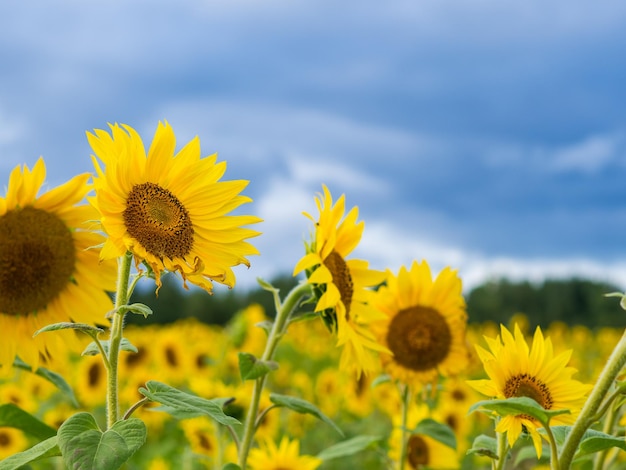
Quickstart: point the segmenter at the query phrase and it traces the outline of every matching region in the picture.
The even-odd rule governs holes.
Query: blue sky
[[[539,280],[545,277],[585,276],[626,286],[626,66],[626,3],[616,0],[593,4],[582,0],[509,2],[493,0],[351,1],[235,0],[227,1],[31,1],[0,3],[0,179],[5,187],[12,167],[24,163],[32,165],[41,154],[47,161],[49,186],[58,184],[81,172],[92,170],[85,132],[118,121],[135,127],[149,143],[159,119],[171,122],[181,145],[198,134],[205,155],[215,153],[228,162],[227,179],[250,179],[246,194],[255,199],[245,210],[263,217],[262,236],[254,240],[262,255],[251,259],[253,268],[236,271],[241,285],[253,285],[254,279],[289,272],[302,253],[302,242],[311,227],[300,212],[314,210],[313,197],[325,182],[336,197],[345,192],[348,205],[357,205],[366,224],[364,238],[355,256],[371,260],[372,267],[397,269],[415,259],[427,259],[436,271],[448,264],[458,268],[467,288],[492,277]]]

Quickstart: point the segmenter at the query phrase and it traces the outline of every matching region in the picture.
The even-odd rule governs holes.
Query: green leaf
[[[620,307],[625,310],[626,310],[626,293],[616,292],[611,292],[613,293],[608,293],[604,295],[607,297],[616,297],[620,298]]]
[[[40,420],[14,404],[10,403],[8,404],[0,405],[0,426],[12,427],[23,431],[40,440],[47,439],[56,435],[57,431]]]
[[[54,385],[71,400],[71,404],[78,409],[79,404],[71,387],[62,376],[57,373],[42,367],[39,367],[34,373],[39,376],[50,382]],[[32,367],[17,357],[14,360],[13,366],[27,371],[32,372]]]
[[[81,354],[81,355],[86,356],[94,356],[100,354],[100,350],[95,342],[90,342]],[[120,345],[120,350],[124,351],[128,351],[136,353],[139,351],[127,338],[122,338]],[[99,342],[107,355],[108,353],[110,345],[110,340],[103,340]]]
[[[80,323],[66,322],[61,322],[48,325],[36,331],[32,336],[34,337],[41,333],[45,332],[62,330],[67,329],[73,329],[82,331],[91,336],[97,335],[105,331],[100,328],[87,324]]]
[[[626,450],[626,442],[623,436],[618,437],[603,433],[599,431],[589,429],[584,434],[575,456],[577,458],[614,447],[617,447],[623,450]]]
[[[264,376],[269,373],[269,372],[278,368],[278,363],[271,361],[263,361],[256,358],[253,354],[240,352],[238,355],[239,361],[239,368],[242,381],[250,380],[254,380]]]
[[[0,462],[0,470],[16,470],[21,468],[30,463],[52,457],[61,456],[60,450],[57,444],[57,437],[56,435],[41,442],[26,450],[10,456],[1,461]]]
[[[360,436],[357,436],[329,447],[320,452],[316,457],[324,461],[353,455],[364,450],[365,449],[375,442],[379,442],[382,438],[378,436],[371,436],[364,435]]]
[[[132,303],[134,304],[120,306],[117,310],[117,313],[122,314],[131,313],[135,314],[142,315],[146,318],[154,313],[153,312],[152,309],[146,305],[141,303]]]
[[[425,435],[455,450],[457,445],[456,438],[453,430],[448,425],[441,423],[429,418],[426,418],[419,422],[413,432],[417,434]]]
[[[112,427],[104,432],[100,430],[93,416],[85,411],[69,417],[60,427],[58,433],[58,442],[64,459],[68,467],[74,470],[117,470],[146,442],[146,426],[140,419],[132,418],[114,423]]]
[[[521,414],[528,415],[538,420],[542,425],[547,426],[550,419],[555,416],[563,414],[570,413],[569,410],[546,410],[534,400],[528,397],[511,397],[513,398],[494,400],[486,400],[475,403],[470,407],[469,412],[480,411],[494,412],[501,416],[512,415],[519,415]]]
[[[256,278],[256,279],[261,288],[267,291],[272,292],[278,293],[280,289],[275,288],[272,284],[259,277]]]
[[[222,470],[241,470],[241,468],[239,465],[232,463],[226,463],[222,468]]]
[[[262,329],[269,335],[273,327],[273,322],[269,320],[265,320],[255,324],[255,326],[260,328]]]
[[[474,439],[472,447],[465,453],[468,455],[476,454],[478,455],[488,457],[492,459],[497,460],[498,459],[497,450],[497,442],[495,438],[487,435],[481,434]]]
[[[270,401],[276,405],[285,407],[302,414],[311,414],[332,427],[339,434],[343,437],[345,435],[338,426],[329,418],[325,415],[316,407],[314,405],[303,399],[279,394],[270,394]]]
[[[374,379],[371,384],[371,387],[374,388],[384,383],[388,383],[391,382],[391,377],[387,374],[381,374]]]
[[[182,391],[160,382],[156,381],[148,381],[145,386],[148,388],[140,387],[139,392],[153,401],[163,404],[167,408],[173,409],[187,417],[208,416],[221,424],[228,425],[235,425],[242,424],[236,419],[223,413],[223,405],[232,399],[228,398],[219,398],[208,400]]]

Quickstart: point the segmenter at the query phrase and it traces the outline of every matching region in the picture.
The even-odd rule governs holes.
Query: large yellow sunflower
[[[159,123],[147,155],[141,138],[134,129],[126,125],[110,125],[111,133],[98,129],[86,135],[95,155],[93,159],[97,175],[94,181],[96,196],[90,199],[101,214],[102,226],[108,237],[100,255],[102,259],[116,258],[129,251],[133,253],[136,263],[144,261],[154,270],[157,286],[161,286],[160,275],[164,270],[180,273],[184,281],[189,281],[212,293],[212,280],[232,287],[236,283],[232,267],[241,264],[249,266],[248,255],[258,254],[258,250],[245,240],[260,233],[241,226],[261,222],[256,216],[226,215],[251,199],[240,194],[249,181],[219,181],[226,169],[226,162],[216,162],[217,154],[202,159],[197,136],[175,154],[175,136],[170,124]]]
[[[358,214],[358,207],[353,207],[344,218],[345,208],[345,195],[341,196],[334,205],[328,188],[324,185],[323,194],[315,198],[320,215],[317,221],[310,215],[305,213],[315,224],[315,233],[305,255],[295,266],[294,275],[306,270],[308,282],[316,286],[316,290],[319,297],[314,311],[321,313],[326,323],[337,336],[337,346],[342,348],[340,369],[355,373],[360,377],[361,373],[375,370],[377,366],[376,353],[386,350],[378,344],[367,325],[381,315],[369,304],[373,292],[368,288],[380,284],[384,279],[384,273],[369,269],[367,261],[346,258],[360,242],[365,222],[357,222]]]
[[[100,265],[97,250],[87,249],[103,242],[103,237],[89,230],[88,221],[97,219],[97,212],[88,204],[78,205],[85,197],[90,188],[88,184],[89,174],[81,174],[37,197],[46,176],[45,161],[40,158],[31,170],[25,165],[16,167],[11,173],[5,198],[0,197],[0,329],[2,336],[0,343],[0,371],[10,369],[16,355],[36,369],[41,356],[47,358],[60,355],[66,350],[68,341],[76,343],[76,336],[68,331],[46,333],[33,338],[33,333],[48,324],[73,320],[86,323],[104,322],[105,314],[114,307],[107,292],[115,289],[116,265],[108,262]]]
[[[278,447],[271,439],[263,439],[261,447],[251,449],[248,459],[248,464],[251,470],[315,470],[322,464],[322,460],[316,457],[307,455],[300,455],[299,444],[299,440],[294,440],[290,441],[287,437],[283,437]]]
[[[420,263],[414,261],[409,271],[403,266],[397,276],[389,271],[386,284],[377,291],[374,302],[377,308],[384,314],[384,318],[373,325],[380,343],[388,349],[389,353],[380,354],[383,366],[391,376],[407,384],[417,382],[422,384],[435,381],[439,375],[448,376],[461,372],[467,363],[468,351],[466,347],[465,334],[467,318],[464,300],[462,296],[462,283],[455,270],[446,267],[433,281],[429,266],[425,260]]]
[[[513,334],[501,324],[501,335],[494,339],[485,337],[490,352],[477,345],[476,348],[489,379],[468,381],[468,384],[481,393],[491,398],[503,399],[514,397],[529,397],[535,400],[544,408],[550,410],[570,410],[571,414],[563,414],[553,417],[551,424],[572,424],[585,401],[585,396],[591,387],[571,378],[576,373],[576,369],[567,366],[572,350],[562,352],[555,356],[551,340],[544,338],[540,328],[536,329],[530,350],[520,329],[516,323]],[[506,433],[510,447],[514,444],[524,428],[530,433],[537,455],[541,456],[541,438],[536,429],[542,425],[537,421],[528,415],[509,415],[501,418],[496,427],[497,432]]]

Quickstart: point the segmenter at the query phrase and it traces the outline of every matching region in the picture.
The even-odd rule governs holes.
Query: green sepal
[[[344,437],[343,431],[328,417],[319,410],[316,406],[305,400],[300,398],[272,393],[270,396],[270,401],[276,405],[288,408],[301,414],[310,414],[314,416],[330,426],[340,435]]]
[[[218,398],[209,400],[187,393],[165,384],[157,381],[148,381],[145,388],[143,387],[139,388],[139,392],[151,400],[165,405],[164,411],[171,409],[183,416],[188,418],[200,416],[208,416],[219,423],[225,425],[237,425],[241,424],[238,420],[225,414],[223,410],[223,405],[232,399]]]
[[[264,361],[260,360],[250,353],[239,352],[238,355],[240,376],[243,381],[250,380],[255,380],[268,374],[270,371],[278,369],[278,364],[273,361]]]
[[[145,424],[141,420],[134,418],[118,421],[109,429],[103,432],[98,426],[93,416],[85,412],[80,412],[67,419],[60,427],[58,433],[58,443],[64,460],[67,466],[74,470],[116,470],[122,467],[145,442],[147,433]]]
[[[374,443],[382,440],[381,436],[374,436],[360,435],[331,446],[323,450],[317,454],[317,458],[325,461],[349,456],[353,455],[364,450],[369,447]]]

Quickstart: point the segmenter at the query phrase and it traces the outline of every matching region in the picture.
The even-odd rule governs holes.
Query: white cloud
[[[550,167],[555,171],[576,170],[588,173],[592,173],[602,169],[609,164],[619,159],[623,162],[626,158],[623,133],[615,133],[611,134],[593,135],[581,141],[557,150],[554,153]]]

